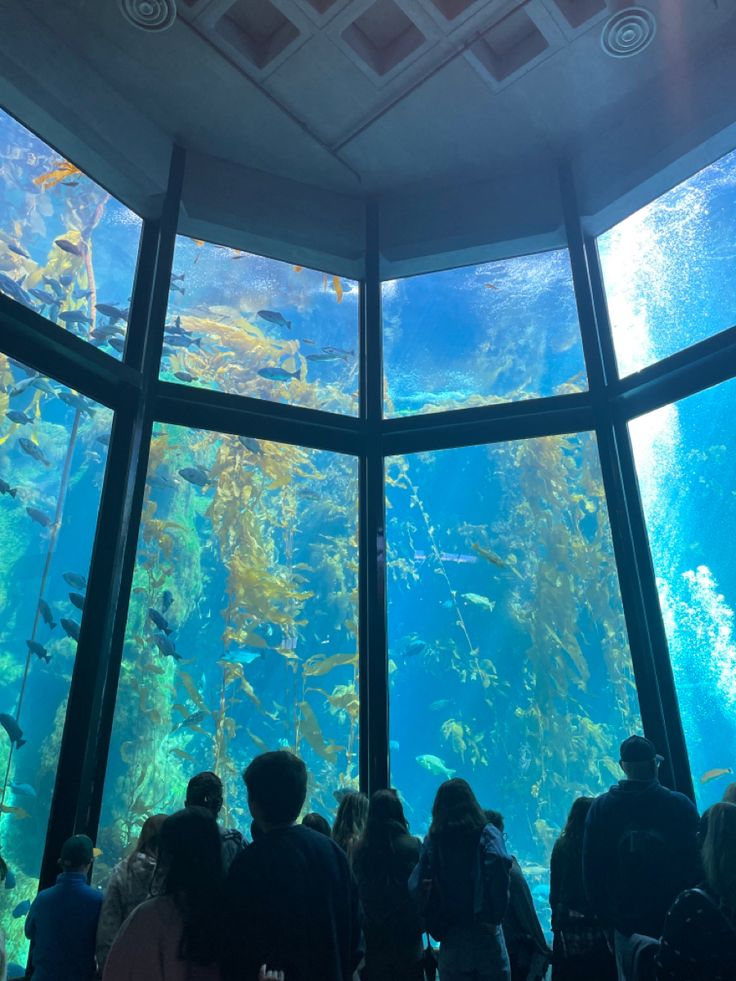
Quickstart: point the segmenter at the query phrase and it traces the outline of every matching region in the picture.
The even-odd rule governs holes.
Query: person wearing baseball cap
[[[617,963],[621,941],[635,933],[653,937],[660,937],[667,911],[679,892],[697,882],[700,868],[696,840],[698,813],[692,801],[684,795],[664,787],[658,779],[658,770],[663,759],[652,742],[643,736],[631,735],[620,746],[620,765],[625,777],[593,802],[586,821],[583,845],[583,874],[586,893],[601,922],[616,933]]]
[[[85,835],[75,835],[64,841],[58,863],[62,870],[55,885],[40,892],[31,906],[25,924],[26,937],[31,941],[31,958],[34,981],[93,981],[96,975],[95,950],[96,930],[103,897],[102,892],[89,886],[86,880],[94,857],[94,848],[91,839]]]

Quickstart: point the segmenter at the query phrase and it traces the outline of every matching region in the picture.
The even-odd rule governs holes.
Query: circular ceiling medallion
[[[148,31],[157,32],[163,31],[172,26],[176,17],[176,7],[175,0],[118,0],[122,12],[127,21],[137,28]]]
[[[652,12],[644,8],[635,6],[623,9],[609,19],[603,29],[601,37],[601,44],[604,51],[611,56],[617,58],[626,58],[637,54],[644,50],[652,41],[656,32],[656,20]]]

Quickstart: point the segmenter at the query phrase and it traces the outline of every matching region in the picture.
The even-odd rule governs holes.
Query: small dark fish
[[[73,408],[77,409],[89,416],[94,415],[95,409],[83,396],[70,392],[61,390],[57,393],[57,397],[66,404]]]
[[[186,274],[185,273],[179,274],[174,274],[172,273],[171,277],[171,281],[177,281],[181,282],[185,280],[186,276]]]
[[[288,320],[278,311],[264,310],[259,310],[256,315],[267,322],[280,326],[284,326],[291,330],[292,322]]]
[[[12,744],[18,749],[26,743],[23,737],[23,732],[16,719],[6,713],[0,713],[0,724],[5,730],[9,737]]]
[[[269,366],[258,371],[258,375],[268,380],[286,382],[293,378],[301,380],[301,367],[292,373],[281,367],[273,367]]]
[[[7,481],[0,479],[0,493],[9,495],[10,497],[15,498],[17,495],[17,488],[11,487]]]
[[[196,347],[201,348],[201,337],[193,338],[189,333],[175,333],[173,334],[168,334],[167,339],[169,346],[173,348],[180,347]]]
[[[345,360],[341,355],[322,353],[318,353],[314,354],[308,354],[305,356],[308,361],[315,363],[323,363],[340,361]]]
[[[125,343],[125,339],[122,337],[117,336],[109,338],[108,342],[110,346],[120,353],[124,353]]]
[[[72,293],[73,298],[79,300],[85,300],[89,298],[92,294],[92,290],[88,289],[84,290],[78,289],[80,288],[75,288]]]
[[[95,309],[100,313],[114,321],[127,320],[129,311],[121,309],[114,305],[101,303],[96,305]]]
[[[59,300],[65,295],[65,290],[60,281],[51,277],[43,276],[42,281],[53,290]]]
[[[29,798],[37,798],[37,793],[35,789],[32,785],[25,783],[17,784],[10,781],[8,785],[16,796],[21,796]]]
[[[177,487],[177,482],[168,475],[157,473],[148,475],[146,479],[150,486],[158,488],[173,488]]]
[[[4,886],[5,890],[11,890],[15,888],[16,884],[16,877],[12,870],[8,869],[5,877]]]
[[[83,575],[72,572],[66,572],[62,574],[62,576],[66,583],[76,590],[85,590],[87,585],[87,580]]]
[[[37,376],[32,379],[32,385],[39,390],[46,392],[48,394],[55,396],[57,393],[46,378]]]
[[[71,592],[68,594],[70,602],[80,611],[84,611],[85,600],[85,596],[79,593],[75,592]]]
[[[158,634],[153,636],[153,639],[163,657],[171,657],[177,660],[182,660],[181,656],[176,651],[174,643],[166,636]]]
[[[207,717],[207,711],[200,710],[177,723],[171,730],[172,734],[183,728],[197,725]]]
[[[109,433],[103,433],[96,437],[96,441],[104,446],[108,447],[110,442],[111,436]]]
[[[9,391],[9,398],[14,398],[26,391],[35,382],[37,377],[35,373],[30,376],[22,380]]]
[[[53,518],[41,509],[33,507],[26,507],[26,511],[33,521],[44,527],[49,527],[53,522]]]
[[[59,276],[59,283],[66,289],[70,286],[74,279],[74,275],[71,273],[65,273]]]
[[[65,323],[72,323],[91,324],[92,321],[90,316],[79,310],[68,310],[59,314],[57,318]]]
[[[355,357],[355,352],[352,350],[349,351],[334,347],[326,346],[321,349],[326,354],[335,356],[347,360]]]
[[[19,243],[10,240],[7,244],[7,248],[12,252],[22,257],[27,259],[31,258],[31,257],[27,250]]]
[[[36,288],[32,288],[27,291],[44,305],[52,305],[58,302],[59,297],[55,294],[46,290]]]
[[[188,383],[195,381],[197,377],[186,371],[178,371],[173,374],[176,378],[183,382]]]
[[[79,640],[80,630],[80,626],[76,621],[62,617],[60,620],[61,625],[68,636],[77,641]]]
[[[75,180],[64,180],[66,181],[62,181],[62,185],[68,187],[76,187],[79,185],[79,181]]]
[[[20,410],[10,410],[6,412],[6,416],[13,422],[19,425],[25,425],[33,422],[33,419]]]
[[[30,909],[31,902],[28,898],[17,905],[13,910],[12,914],[15,919],[27,916]]]
[[[427,648],[427,643],[417,638],[415,639],[409,640],[404,649],[404,656],[409,657],[416,656],[424,652]]]
[[[240,435],[238,438],[239,442],[249,451],[254,454],[261,455],[263,451],[258,440],[252,437]]]
[[[48,603],[44,599],[40,599],[38,605],[39,611],[45,624],[51,629],[54,629],[57,625],[53,618],[53,613]]]
[[[209,476],[205,470],[197,465],[192,467],[186,467],[178,471],[179,475],[191,484],[201,487],[206,486],[210,481]]]
[[[162,632],[168,636],[174,631],[170,628],[165,617],[154,608],[149,608],[148,615],[152,621]]]
[[[31,298],[21,285],[25,278],[25,275],[16,281],[5,274],[0,272],[0,292],[4,293],[17,302],[27,306],[31,306]]]
[[[162,609],[165,614],[173,603],[174,599],[172,593],[168,590],[164,590],[162,594]]]
[[[184,295],[186,292],[185,288],[177,284],[172,282],[169,287],[170,291],[176,291]]]
[[[18,443],[23,451],[30,457],[48,467],[50,466],[50,462],[40,448],[34,443],[31,440],[24,437],[19,437]]]
[[[50,663],[51,657],[43,645],[36,641],[32,640],[27,640],[26,643],[29,651],[37,656],[41,660]]]
[[[80,257],[84,256],[86,250],[83,243],[78,244],[64,238],[55,240],[55,245],[67,253]]]
[[[314,345],[316,343],[313,339],[309,338],[301,338],[301,342],[304,344],[310,345]]]

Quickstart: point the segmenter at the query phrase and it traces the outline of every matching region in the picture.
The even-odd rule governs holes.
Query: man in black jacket
[[[296,822],[307,795],[307,770],[302,760],[285,750],[256,756],[244,773],[250,811],[263,834],[237,856],[229,870],[226,886],[223,974],[226,981],[254,981],[262,964],[282,970],[289,981],[350,981],[362,958],[362,948],[357,890],[344,853],[332,840]]]
[[[667,910],[681,890],[695,884],[700,873],[696,839],[698,812],[690,799],[661,785],[658,779],[658,769],[662,759],[649,739],[632,735],[620,745],[620,765],[626,777],[593,802],[586,821],[583,845],[583,874],[586,893],[601,922],[626,937],[636,932],[659,938]]]

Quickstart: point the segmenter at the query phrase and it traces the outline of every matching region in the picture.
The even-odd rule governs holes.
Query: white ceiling
[[[1,102],[142,213],[151,212],[165,183],[170,146],[177,141],[190,151],[185,198],[185,228],[276,254],[285,240],[292,255],[357,273],[363,248],[363,204],[369,196],[382,201],[383,252],[395,271],[408,271],[414,262],[462,261],[485,242],[554,244],[561,222],[555,175],[562,160],[573,164],[585,212],[608,216],[661,189],[661,184],[736,143],[727,128],[736,121],[736,0],[640,0],[657,18],[657,34],[648,48],[633,58],[613,59],[600,48],[601,27],[625,3],[615,0],[219,0],[179,0],[179,18],[169,31],[153,34],[136,29],[124,20],[116,0],[1,0],[0,5]]]

